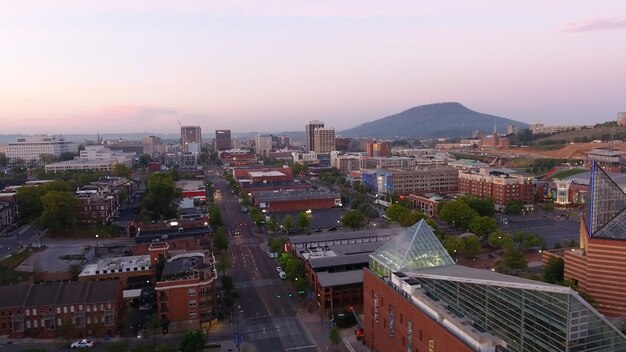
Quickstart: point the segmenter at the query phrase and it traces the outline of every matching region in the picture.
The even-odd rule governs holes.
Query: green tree
[[[535,234],[526,232],[517,232],[510,236],[515,246],[519,251],[524,252],[531,248],[536,247],[540,247],[544,244],[544,239]]]
[[[504,271],[511,273],[515,273],[520,270],[527,269],[527,262],[522,252],[514,248],[510,248],[505,250],[502,259],[502,263]]]
[[[498,228],[496,221],[489,217],[485,216],[479,216],[474,218],[471,222],[469,226],[469,230],[480,237],[485,239],[493,232]]]
[[[439,218],[443,221],[456,228],[464,229],[468,229],[473,219],[477,217],[478,213],[467,205],[465,202],[459,201],[452,201],[444,204],[441,209],[439,213]]]
[[[562,283],[564,279],[564,259],[561,257],[551,256],[546,263],[545,267],[544,265],[543,280],[546,282],[554,284]]]
[[[231,268],[232,266],[232,262],[230,258],[230,256],[225,253],[221,253],[218,258],[218,259],[216,263],[216,269],[221,272],[223,277],[226,273],[226,270]]]
[[[297,217],[296,221],[297,227],[301,229],[303,231],[310,232],[311,220],[309,215],[305,212],[300,212]]]
[[[391,220],[400,223],[401,219],[408,215],[410,211],[405,207],[399,204],[392,204],[387,208],[385,213],[387,217],[391,219]]]
[[[74,225],[76,219],[75,214],[76,208],[75,210],[76,201],[74,195],[68,192],[51,191],[42,196],[43,211],[40,219],[43,225],[53,230],[57,230],[61,228]]]
[[[272,215],[267,223],[267,229],[270,231],[275,232],[278,228],[278,223],[277,219],[275,215]]]
[[[506,204],[505,209],[505,213],[506,213],[510,215],[520,215],[522,214],[524,209],[523,205],[521,201],[511,201]]]
[[[214,205],[209,208],[209,221],[211,225],[212,226],[216,228],[221,226],[224,224],[223,223],[220,211],[218,207]]]
[[[402,226],[408,227],[416,223],[425,217],[426,216],[422,213],[417,211],[410,211],[412,212],[407,212],[404,216],[400,218],[399,223]]]
[[[450,255],[453,255],[462,253],[464,248],[464,244],[463,239],[458,236],[447,236],[442,242],[442,244],[446,250]]]
[[[45,188],[38,186],[24,186],[17,189],[17,197],[20,208],[20,212],[22,216],[27,217],[33,215],[39,215],[43,210],[43,204],[41,198],[45,193]]]
[[[227,251],[228,247],[228,238],[226,235],[224,228],[220,226],[217,229],[213,235],[213,240],[212,242],[214,250],[219,251],[217,252]]]
[[[554,211],[554,204],[551,202],[546,202],[542,207],[542,209],[545,213],[546,215]]]
[[[139,166],[143,167],[147,167],[150,162],[152,161],[152,157],[150,155],[146,154],[141,154],[138,158],[138,162]]]
[[[487,240],[489,245],[495,248],[509,248],[513,247],[514,244],[512,239],[511,236],[498,230],[496,230],[489,235],[488,240]]]
[[[463,239],[463,254],[468,258],[473,258],[481,252],[481,245],[479,239],[475,236],[468,236]]]
[[[180,352],[199,352],[203,350],[205,345],[205,336],[199,331],[195,330],[193,331],[189,331],[183,334],[180,344]]]
[[[291,215],[286,215],[283,220],[283,222],[282,226],[285,233],[289,233],[293,227],[293,219]]]
[[[166,173],[154,173],[149,176],[147,192],[142,201],[142,208],[148,211],[152,218],[151,220],[167,220],[177,217],[179,202],[182,198],[182,191],[177,188],[172,177]]]
[[[340,335],[340,330],[339,328],[335,326],[329,332],[329,338],[331,342],[332,345],[335,345],[339,344],[341,338]]]
[[[365,224],[365,217],[362,213],[357,210],[350,210],[344,214],[341,220],[342,225],[351,229],[354,230],[362,228]]]
[[[277,253],[279,253],[283,251],[284,246],[287,242],[287,238],[285,237],[280,237],[276,238],[271,236],[268,240],[268,246],[270,247],[270,251]]]
[[[491,198],[480,198],[472,196],[464,196],[459,199],[467,204],[481,216],[485,216],[490,217],[494,215],[495,211],[494,203]]]
[[[124,177],[128,178],[132,175],[132,171],[129,167],[124,164],[121,163],[117,163],[113,165],[112,172],[113,175],[119,177]]]

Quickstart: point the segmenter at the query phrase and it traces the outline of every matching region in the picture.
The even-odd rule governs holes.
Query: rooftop
[[[326,190],[286,190],[284,191],[259,191],[253,193],[254,198],[260,202],[282,201],[293,200],[302,200],[325,199],[337,199],[341,197],[338,193]]]
[[[97,263],[86,265],[79,276],[88,276],[112,273],[133,272],[151,270],[151,263],[149,255],[140,255],[136,256],[116,257],[99,259]]]
[[[285,174],[279,171],[252,171],[247,174],[251,177],[279,177],[286,176]]]
[[[187,253],[176,256],[167,261],[162,273],[162,280],[176,279],[191,273],[195,270],[200,270],[210,268],[210,267],[205,261],[205,254],[200,252],[194,253]]]
[[[323,287],[331,287],[341,285],[355,284],[363,282],[363,270],[351,270],[353,271],[337,272],[332,273],[326,272],[321,272],[317,273],[318,283]]]

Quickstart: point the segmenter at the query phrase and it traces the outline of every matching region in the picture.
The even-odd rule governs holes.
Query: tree
[[[272,252],[278,253],[283,251],[284,246],[287,242],[287,238],[285,237],[280,237],[276,238],[271,236],[268,240],[268,245],[270,249],[271,253]]]
[[[128,178],[132,175],[132,171],[129,167],[122,163],[117,163],[113,165],[112,172],[113,175],[119,177],[124,177]]]
[[[152,157],[150,155],[146,154],[141,154],[138,158],[138,164],[142,167],[147,167],[150,162],[152,161]]]
[[[342,225],[351,229],[354,230],[362,228],[365,224],[365,216],[360,212],[356,210],[350,210],[343,215],[341,222]]]
[[[398,222],[409,213],[409,210],[405,207],[399,204],[392,204],[387,208],[385,212],[386,216],[392,220],[393,221]]]
[[[331,342],[332,345],[335,345],[339,344],[341,338],[340,335],[340,330],[339,328],[335,326],[329,332],[329,338]]]
[[[439,213],[439,218],[443,221],[456,228],[464,229],[468,229],[469,225],[478,214],[477,212],[468,206],[465,202],[459,201],[452,201],[444,204],[441,209]]]
[[[282,226],[285,232],[285,233],[289,233],[293,227],[293,219],[291,215],[286,215],[283,220],[283,222]]]
[[[544,239],[535,234],[526,232],[517,232],[510,236],[515,246],[519,251],[524,252],[531,248],[536,247],[540,247],[544,244]]]
[[[224,228],[220,226],[217,229],[213,235],[213,249],[219,252],[226,251],[228,248],[228,239],[225,232]]]
[[[147,192],[142,201],[142,208],[146,209],[151,214],[152,220],[167,220],[177,217],[179,202],[182,198],[182,191],[177,188],[172,177],[166,173],[154,173],[149,176]]]
[[[189,331],[183,334],[180,344],[180,352],[198,352],[202,351],[205,345],[205,336],[199,331],[195,330],[193,331]]]
[[[546,202],[542,207],[543,210],[546,215],[554,211],[554,204],[550,202]]]
[[[42,196],[43,211],[41,217],[41,221],[44,226],[49,228],[52,230],[57,230],[63,227],[71,226],[76,222],[75,213],[76,209],[75,208],[76,201],[74,195],[68,192],[51,191]]]
[[[297,217],[296,221],[297,227],[304,231],[309,232],[310,232],[311,220],[309,215],[305,212],[300,212]]]
[[[485,239],[494,231],[499,228],[496,221],[489,217],[485,216],[478,216],[473,219],[469,226],[470,231],[484,239]]]
[[[524,207],[521,201],[511,201],[506,204],[505,209],[505,213],[509,214],[510,215],[521,215],[523,212]]]
[[[489,217],[494,215],[495,211],[494,203],[491,198],[480,198],[472,196],[464,196],[459,199],[469,205],[473,209],[481,216],[487,216]]]
[[[456,236],[447,236],[442,242],[442,244],[446,250],[449,254],[454,255],[463,251],[464,244],[463,240],[460,237]]]
[[[474,236],[469,236],[463,239],[463,252],[466,258],[473,258],[478,254],[480,253],[481,249],[481,247],[480,242],[478,238]]]
[[[216,265],[216,269],[220,271],[221,271],[223,277],[225,274],[227,269],[230,269],[232,266],[232,262],[229,255],[223,253],[219,255]]]
[[[503,269],[508,272],[511,273],[527,268],[527,262],[522,252],[514,248],[506,249],[503,255],[502,260]]]
[[[275,232],[276,231],[278,227],[278,223],[277,219],[275,215],[272,215],[267,223],[267,229],[273,232]]]
[[[209,208],[209,219],[211,226],[215,227],[216,228],[222,226],[223,222],[222,221],[221,214],[219,208],[214,205]]]
[[[400,218],[399,223],[401,226],[405,226],[407,227],[412,225],[416,223],[420,220],[424,218],[425,216],[423,213],[415,211],[410,211],[412,212],[407,212],[405,215]]]
[[[39,215],[43,210],[43,204],[41,198],[45,193],[45,188],[38,186],[24,186],[17,189],[17,197],[20,208],[21,215],[26,217],[33,215]]]
[[[544,265],[543,280],[546,282],[554,284],[562,283],[564,278],[564,259],[561,257],[551,256],[546,263],[545,267]]]

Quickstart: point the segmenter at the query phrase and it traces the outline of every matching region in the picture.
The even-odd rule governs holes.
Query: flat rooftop
[[[326,199],[337,199],[341,196],[336,192],[324,190],[286,190],[284,191],[259,191],[253,193],[254,198],[260,202],[284,201],[293,200],[303,200]]]
[[[95,263],[86,265],[78,276],[89,276],[113,273],[134,272],[151,270],[151,263],[149,255],[140,255],[136,256],[116,257],[106,258],[102,258]]]
[[[203,181],[197,180],[181,180],[176,182],[176,186],[184,191],[193,191],[197,190],[204,189],[205,186]]]
[[[204,265],[204,253],[189,253],[179,257],[175,257],[167,261],[165,265],[162,274],[163,281],[169,278],[174,278],[177,276],[191,272],[194,269],[199,268]]]
[[[283,173],[278,171],[272,170],[274,171],[252,171],[247,174],[251,177],[278,177],[287,176]]]

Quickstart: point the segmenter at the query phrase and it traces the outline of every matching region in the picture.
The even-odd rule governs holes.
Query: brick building
[[[217,318],[217,274],[215,268],[215,260],[212,253],[195,252],[174,256],[167,261],[163,270],[161,281],[156,283],[157,299],[157,308],[160,319],[169,323],[168,330],[175,333],[201,329],[212,321]],[[167,258],[167,249],[164,249],[163,255]]]
[[[393,238],[370,255],[369,269],[364,269],[364,339],[368,347],[374,351],[396,352],[407,351],[474,351],[489,352],[520,351],[568,352],[598,350],[615,352],[626,350],[626,336],[571,288],[457,265],[443,247],[425,221],[422,220]]]
[[[412,170],[399,170],[395,169],[383,170],[378,170],[373,178],[371,173],[363,173],[363,182],[371,186],[374,184],[374,190],[381,194],[394,194],[392,193],[406,194],[431,193],[429,192],[442,193],[456,191],[458,187],[458,170],[448,167],[436,167],[434,168],[420,168]]]
[[[253,153],[237,153],[221,152],[220,155],[220,160],[225,167],[244,167],[257,166],[259,163],[259,156]]]
[[[252,192],[252,200],[255,207],[261,209],[265,209],[273,213],[278,212],[300,211],[322,209],[329,209],[342,206],[341,201],[341,196],[335,192],[324,190],[285,190],[283,191],[266,191]]]
[[[389,142],[368,141],[366,145],[366,152],[368,157],[385,157],[390,155],[390,149]]]
[[[514,175],[491,169],[480,169],[479,172],[467,171],[460,171],[458,176],[459,192],[482,198],[489,198],[493,199],[496,210],[502,210],[508,202],[515,201],[521,201],[526,208],[532,208],[535,200],[535,190],[532,176],[528,176]]]
[[[1,231],[12,225],[17,219],[18,215],[18,211],[17,198],[15,193],[5,194],[0,193],[0,231]]]
[[[155,274],[149,255],[133,255],[135,256],[113,257],[103,258],[94,263],[86,265],[78,276],[78,280],[82,282],[90,281],[111,280],[119,281],[125,289],[139,288],[144,287],[154,282]]]
[[[122,312],[122,288],[120,283],[116,281],[95,281],[93,282],[60,282],[46,283],[34,285],[24,284],[9,286],[0,286],[0,335],[16,338],[30,337],[51,339],[57,337],[57,332],[62,329],[63,325],[68,324],[72,326],[70,337],[93,337],[116,336]]]

